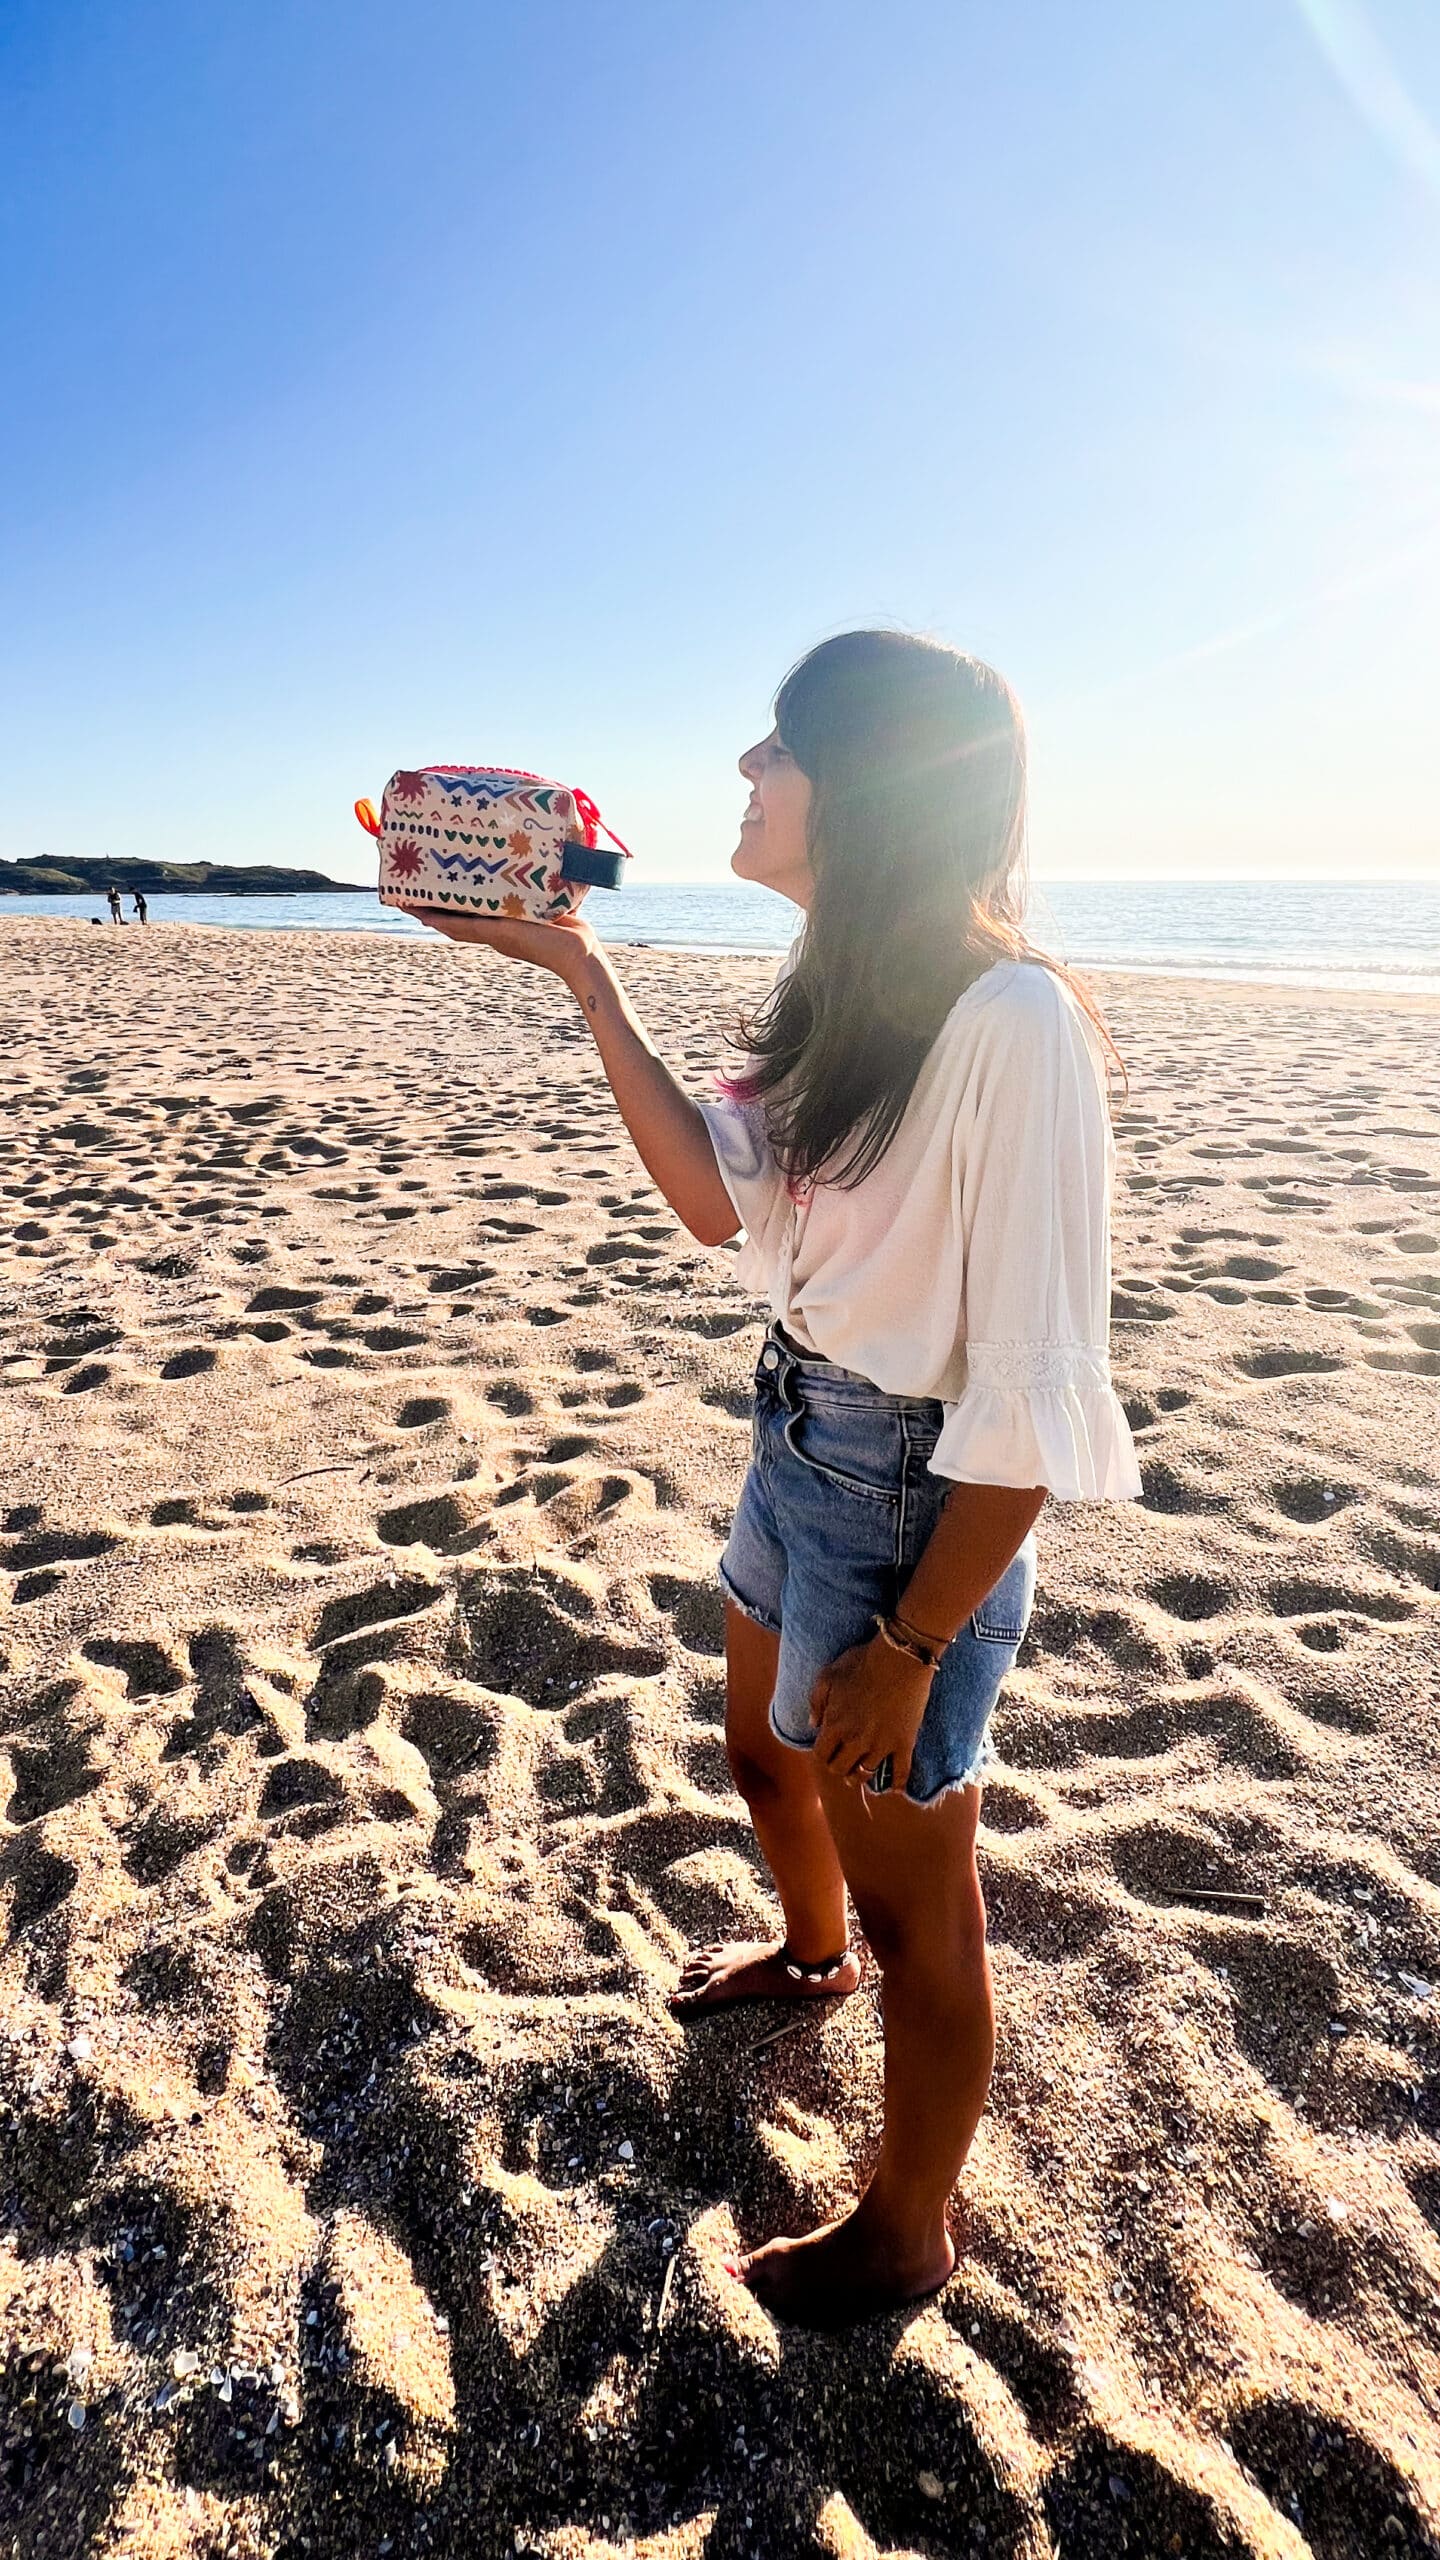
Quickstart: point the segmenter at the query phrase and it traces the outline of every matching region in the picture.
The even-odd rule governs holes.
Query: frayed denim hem
[[[747,1601],[736,1588],[726,1573],[722,1564],[717,1570],[720,1584],[723,1591],[742,1616],[765,1631],[777,1636],[781,1633],[780,1623]]]
[[[904,1800],[924,1811],[937,1804],[947,1796],[971,1786],[981,1786],[996,1756],[986,1736],[982,1738],[981,1746],[968,1768],[957,1776],[944,1779],[928,1796],[915,1795],[908,1786],[903,1792]],[[814,1732],[808,1739],[799,1740],[782,1729],[776,1722],[772,1703],[768,1724],[773,1737],[786,1747],[800,1753],[812,1752],[818,1737]],[[892,1788],[877,1789],[868,1781],[863,1792],[875,1801],[882,1802],[896,1791]]]
[[[986,1775],[996,1755],[984,1744],[966,1773],[944,1781],[929,1796],[921,1797],[911,1795],[909,1789],[905,1791],[907,1800],[924,1809],[939,1803],[947,1796],[972,1786],[983,1787]]]

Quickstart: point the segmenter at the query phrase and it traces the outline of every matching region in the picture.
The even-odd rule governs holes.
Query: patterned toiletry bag
[[[379,844],[379,897],[382,903],[481,916],[551,920],[576,910],[590,887],[619,888],[628,854],[584,792],[512,769],[435,766],[395,772],[385,789],[378,818],[370,801],[356,802],[355,816]],[[597,841],[603,832],[619,850],[607,852]]]

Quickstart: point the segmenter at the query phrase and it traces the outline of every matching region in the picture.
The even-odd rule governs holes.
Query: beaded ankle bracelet
[[[780,1950],[781,1960],[787,1973],[791,1978],[813,1984],[825,1983],[834,1978],[842,1968],[850,1951],[847,1947],[835,1956],[818,1964],[802,1964],[791,1957],[787,1942]]]

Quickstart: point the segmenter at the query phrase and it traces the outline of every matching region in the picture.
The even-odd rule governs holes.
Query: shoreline
[[[1384,1004],[1414,1004],[1430,1009],[1440,1008],[1440,977],[1411,982],[1411,974],[1297,972],[1247,973],[1242,967],[1197,969],[1145,963],[1073,960],[1062,963],[1075,974],[1162,989],[1167,987],[1247,990],[1284,999],[1318,996],[1327,1001],[1381,999]],[[637,941],[602,935],[611,951],[690,960],[711,960],[776,965],[784,957],[784,946],[765,947]],[[423,933],[358,927],[301,925],[258,928],[266,938],[292,941],[307,934],[330,946],[344,937],[365,948],[378,942],[392,947],[424,944]],[[158,934],[178,929],[211,935],[247,931],[241,926],[168,917],[153,919],[142,931]],[[88,919],[64,916],[30,916],[19,919],[33,928],[67,928]]]

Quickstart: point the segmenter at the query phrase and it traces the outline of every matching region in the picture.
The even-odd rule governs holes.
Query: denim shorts
[[[809,1701],[818,1675],[841,1654],[873,1636],[875,1615],[892,1612],[952,1488],[928,1467],[944,1418],[937,1401],[884,1394],[865,1378],[798,1349],[772,1327],[757,1366],[752,1461],[719,1572],[726,1592],[747,1617],[780,1636],[780,1649],[769,1723],[779,1740],[800,1750],[814,1747]],[[947,1650],[933,1679],[905,1790],[910,1800],[927,1805],[949,1791],[978,1781],[990,1757],[989,1727],[1001,1684],[1011,1668],[1028,1624],[1035,1584],[1034,1532]],[[887,1757],[867,1784],[872,1793],[888,1792],[894,1771]]]

